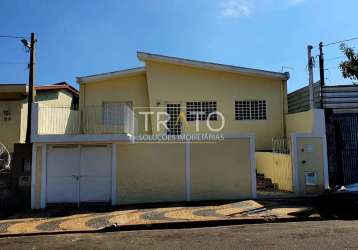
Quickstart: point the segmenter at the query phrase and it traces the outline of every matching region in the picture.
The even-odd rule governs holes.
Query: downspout
[[[282,106],[282,122],[281,126],[283,137],[287,136],[286,135],[286,124],[287,106],[287,89],[286,84],[287,86],[287,80],[282,80],[281,88]]]
[[[83,82],[78,81],[80,89],[79,102],[79,108],[78,112],[80,112],[80,125],[79,123],[80,129],[80,133],[83,133],[84,131],[84,127],[83,125],[84,121],[84,117],[83,113],[85,109],[86,101],[86,97],[85,99],[86,93],[86,84],[81,83]]]

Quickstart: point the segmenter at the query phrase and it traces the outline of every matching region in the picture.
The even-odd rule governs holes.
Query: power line
[[[0,65],[20,65],[27,64],[29,63],[23,62],[0,62]]]
[[[5,38],[20,39],[24,39],[25,37],[18,36],[6,35],[0,35],[0,38]]]
[[[337,44],[350,41],[357,40],[358,40],[358,37],[353,38],[334,42],[322,45],[324,46],[322,47],[324,47]]]
[[[325,61],[331,61],[340,59],[347,58],[344,56],[336,56],[338,57],[334,57],[325,59]]]

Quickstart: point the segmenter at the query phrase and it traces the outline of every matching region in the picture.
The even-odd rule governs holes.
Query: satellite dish
[[[3,170],[8,169],[6,170],[10,169],[11,157],[9,152],[5,146],[5,145],[0,142],[0,171]]]

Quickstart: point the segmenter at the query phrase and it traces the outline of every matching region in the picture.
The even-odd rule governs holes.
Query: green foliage
[[[344,78],[348,78],[354,80],[358,80],[358,54],[356,53],[355,52],[353,48],[346,46],[346,44],[342,43],[340,46],[341,51],[344,53],[347,58],[345,61],[341,62],[339,66],[342,72],[342,74]]]

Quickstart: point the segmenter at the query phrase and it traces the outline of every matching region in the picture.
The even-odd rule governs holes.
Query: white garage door
[[[111,152],[110,147],[106,146],[81,146],[80,180],[80,201],[85,202],[103,202],[111,200]]]
[[[47,203],[55,203],[62,202],[67,203],[78,202],[78,185],[77,180],[73,177],[79,175],[78,168],[80,162],[79,159],[80,151],[78,146],[52,146],[48,148],[47,163]]]
[[[48,148],[47,163],[47,203],[67,203],[90,202],[107,202],[111,200],[111,150],[109,146],[105,145],[68,145],[64,146],[51,146]]]

